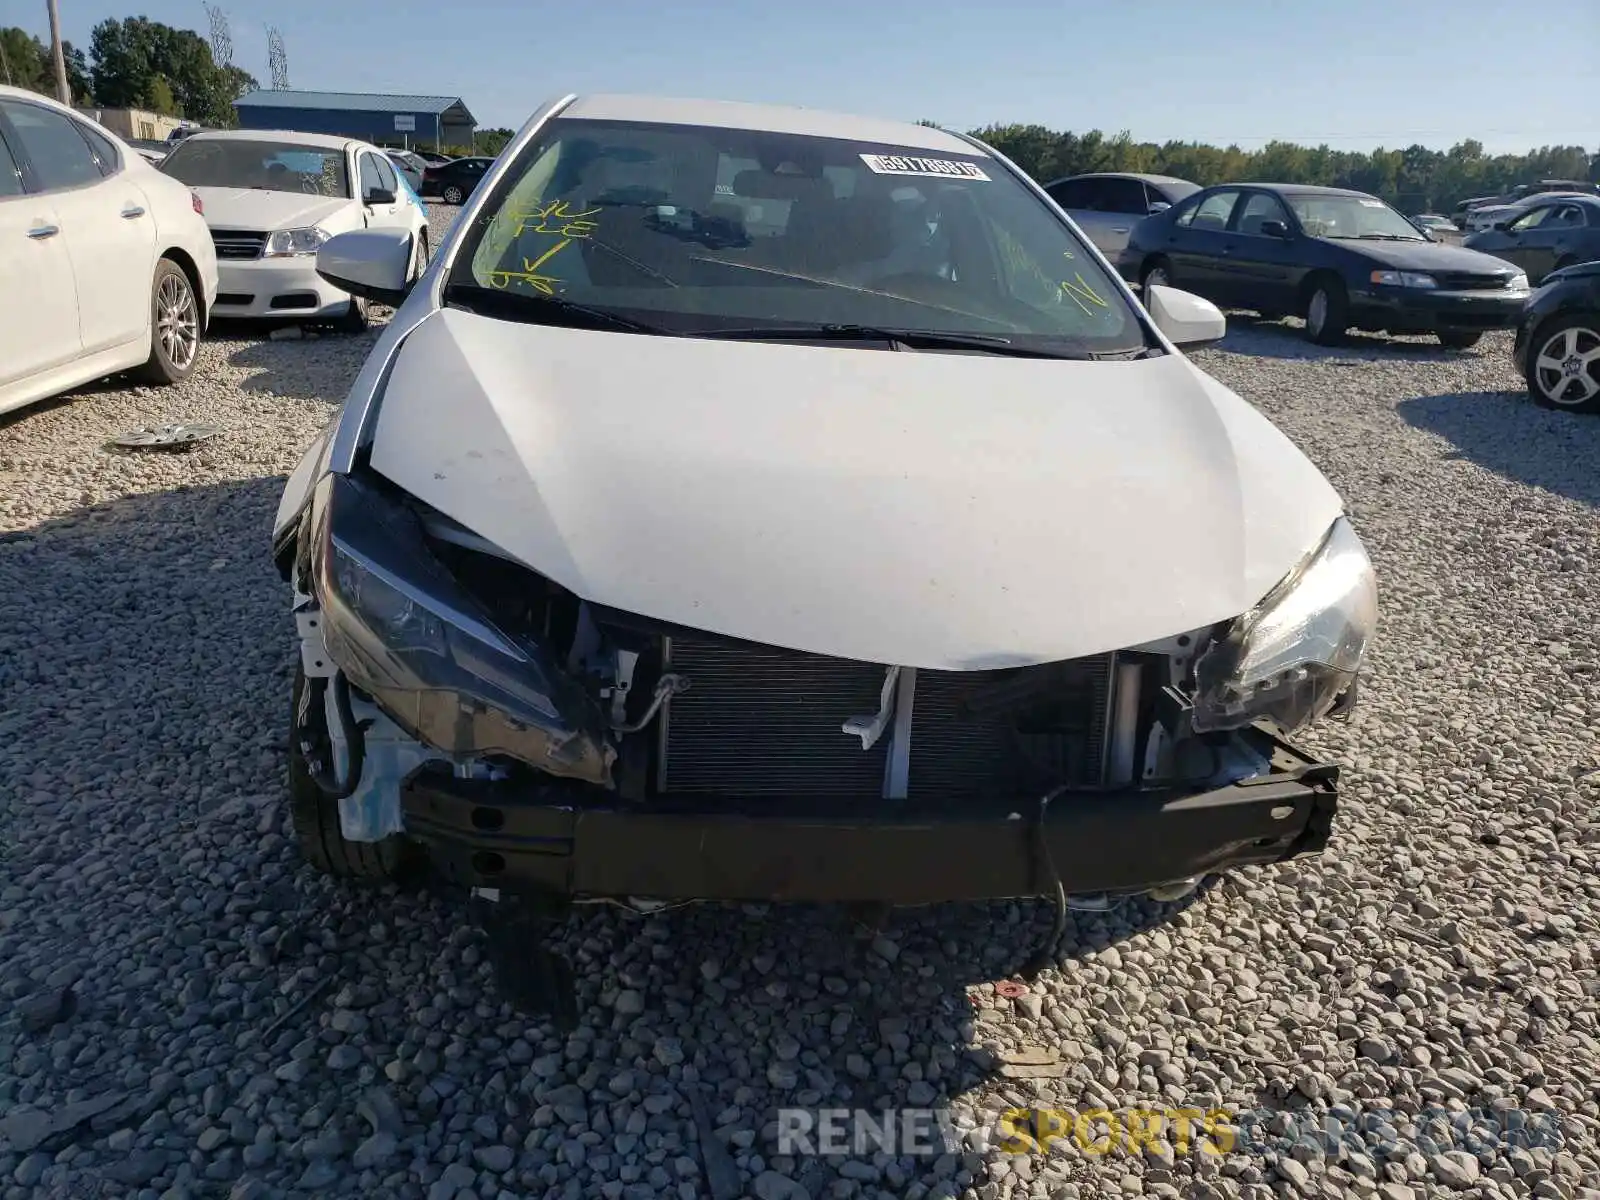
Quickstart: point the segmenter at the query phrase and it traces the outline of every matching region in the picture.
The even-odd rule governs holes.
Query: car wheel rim
[[[199,333],[197,308],[192,290],[184,279],[176,274],[167,274],[158,287],[157,310],[157,333],[163,353],[171,364],[179,370],[188,369],[197,351]]]
[[[1535,372],[1540,392],[1554,403],[1564,405],[1582,404],[1600,394],[1600,332],[1583,327],[1570,327],[1554,334],[1546,340],[1535,359]]]
[[[1163,268],[1155,268],[1148,273],[1145,283],[1147,287],[1161,286],[1162,287],[1168,286],[1167,274]]]
[[[1328,302],[1326,293],[1319,289],[1312,297],[1308,308],[1307,319],[1308,325],[1313,332],[1320,332],[1324,326],[1327,319]]]
[[[459,204],[462,198],[460,190],[456,188],[448,188],[444,194],[444,199],[448,202],[454,204]]]

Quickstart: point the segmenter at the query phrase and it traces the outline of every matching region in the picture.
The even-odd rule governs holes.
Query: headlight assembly
[[[1234,622],[1227,637],[1208,648],[1196,662],[1196,695],[1191,724],[1197,732],[1237,729],[1265,717],[1290,732],[1326,714],[1355,680],[1368,639],[1376,625],[1378,610],[1375,574],[1363,546],[1347,520],[1341,516],[1315,551],[1249,612]]]
[[[1388,270],[1373,270],[1370,277],[1372,283],[1381,285],[1413,288],[1432,289],[1437,287],[1437,280],[1430,274],[1415,272]]]
[[[551,774],[607,783],[613,752],[586,696],[540,647],[503,632],[427,550],[411,512],[347,476],[329,476],[319,509],[314,577],[316,596],[323,614],[322,637],[328,653],[352,684],[371,696],[408,734],[452,757],[507,755]]]
[[[277,231],[268,236],[263,252],[263,257],[314,256],[322,244],[331,236],[319,227],[307,227]]]

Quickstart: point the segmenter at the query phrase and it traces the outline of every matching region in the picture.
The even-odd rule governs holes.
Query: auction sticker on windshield
[[[990,176],[974,163],[958,160],[948,160],[919,157],[867,154],[861,154],[860,158],[871,171],[880,174],[928,177],[955,178],[990,181]]]

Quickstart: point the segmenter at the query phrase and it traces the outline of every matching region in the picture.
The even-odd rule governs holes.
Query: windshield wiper
[[[695,331],[690,335],[719,340],[847,342],[858,341],[881,341],[909,346],[916,349],[964,349],[1019,357],[1085,360],[1096,358],[1093,352],[1071,349],[1051,349],[1021,346],[1002,336],[978,333],[952,333],[850,324],[824,324],[810,327],[756,327]]]
[[[543,324],[556,324],[592,328],[599,327],[644,334],[669,334],[670,331],[605,310],[551,294],[533,295],[509,292],[474,284],[453,283],[446,286],[443,298],[446,304],[469,312]]]
[[[1384,233],[1375,232],[1354,235],[1354,240],[1381,240],[1404,241],[1426,241],[1423,237],[1415,235],[1403,235],[1395,233]]]

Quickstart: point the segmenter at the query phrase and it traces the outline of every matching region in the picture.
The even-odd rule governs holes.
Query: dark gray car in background
[[[1556,194],[1525,204],[1519,214],[1488,229],[1471,235],[1463,243],[1468,248],[1489,254],[1520,267],[1535,285],[1551,273],[1579,263],[1600,260],[1600,197],[1575,194]]]
[[[1145,217],[1162,211],[1200,190],[1199,184],[1169,176],[1138,173],[1091,173],[1060,179],[1045,185],[1045,190],[1071,217],[1112,264],[1116,265],[1127,243],[1133,226]]]

